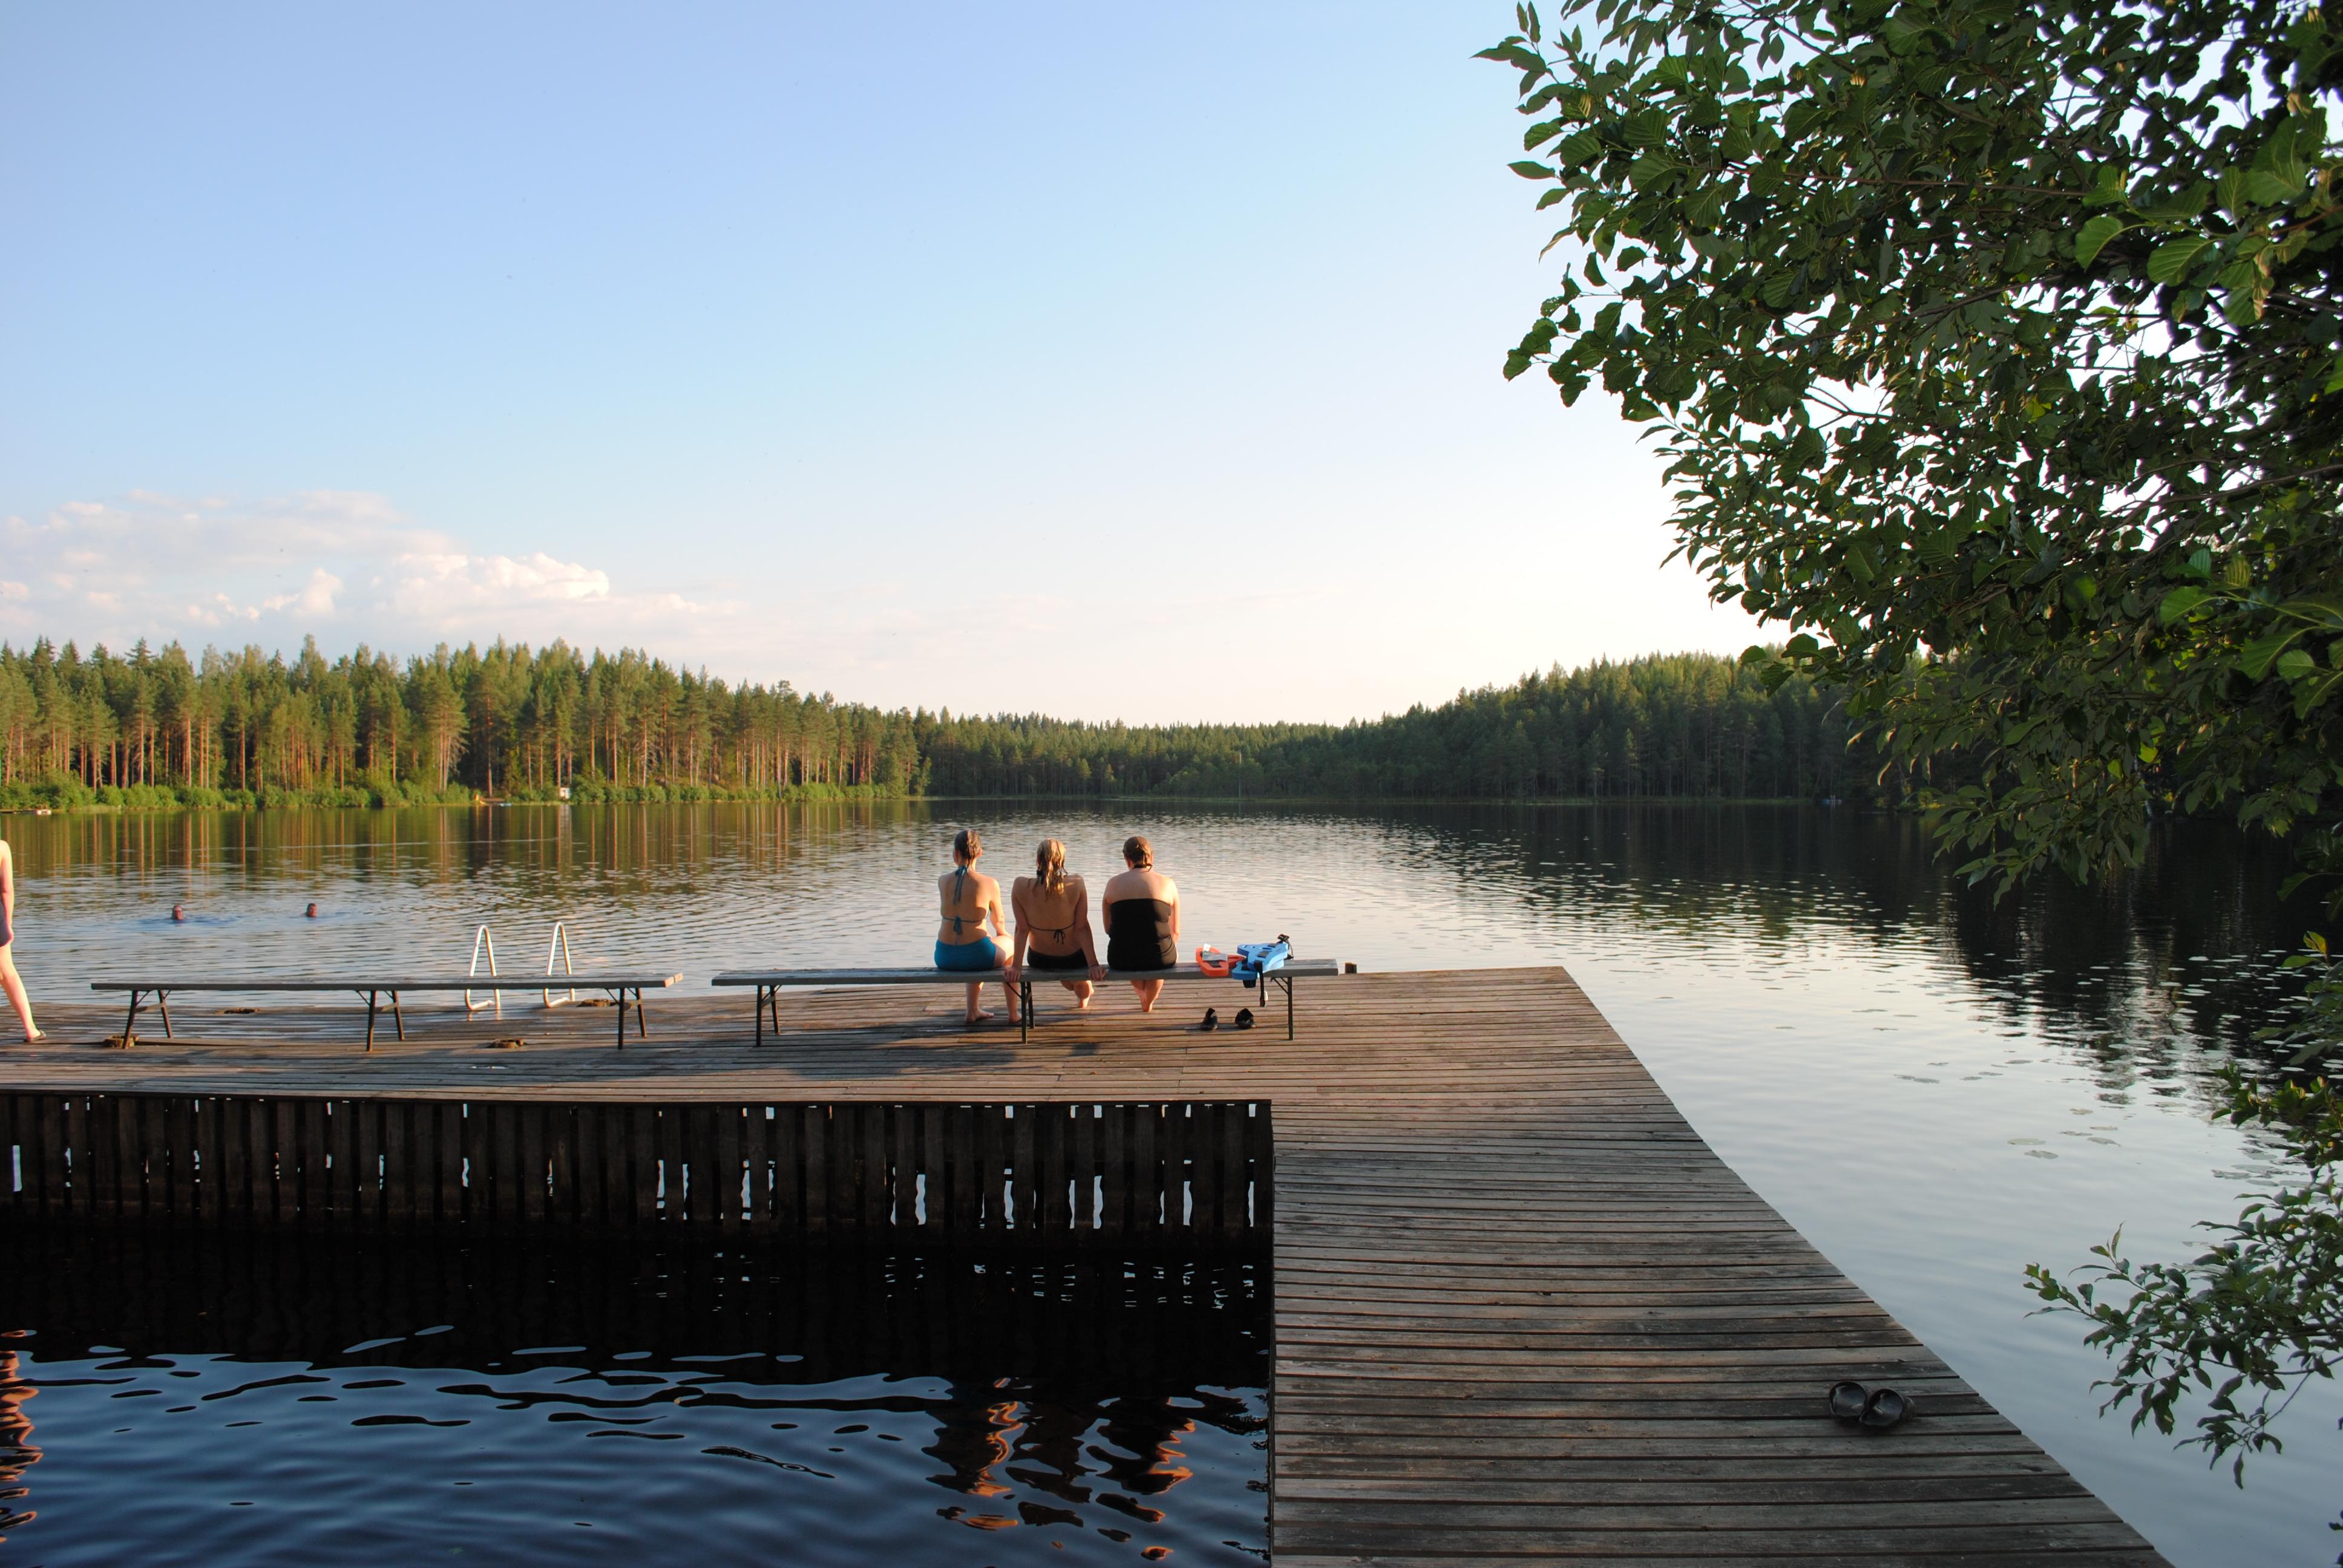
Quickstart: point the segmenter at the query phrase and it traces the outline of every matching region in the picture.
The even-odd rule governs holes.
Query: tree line
[[[136,807],[399,803],[473,799],[689,799],[850,792],[885,796],[1164,796],[1308,799],[1807,798],[1861,794],[1873,771],[1848,747],[1848,724],[1834,692],[1803,678],[1771,689],[1732,659],[1688,653],[1554,669],[1368,722],[1143,726],[877,708],[797,691],[788,681],[733,683],[636,649],[583,653],[566,643],[446,647],[402,661],[362,646],[329,661],[310,638],[297,656],[139,644],[125,654],[39,639],[23,650],[0,644],[0,804]]]
[[[447,647],[402,661],[362,647],[328,663],[310,638],[291,661],[255,647],[192,656],[176,642],[156,651],[142,640],[125,656],[40,639],[23,651],[0,644],[0,789],[20,803],[158,805],[381,804],[488,795],[533,799],[568,789],[587,795],[850,789],[900,793],[918,787],[910,716],[796,691],[788,682],[733,684],[630,649],[585,655],[565,643]]]
[[[1875,769],[1848,747],[1849,727],[1835,694],[1807,679],[1773,689],[1735,660],[1707,654],[1676,654],[1552,669],[1391,716],[1339,726],[1291,724],[1142,727],[1086,724],[1036,717],[915,720],[932,792],[946,795],[1154,794],[1301,799],[1815,798],[1855,796],[1870,789]]]

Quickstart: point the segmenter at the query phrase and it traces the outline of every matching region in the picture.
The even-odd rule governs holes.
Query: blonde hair
[[[1035,865],[1038,881],[1044,891],[1053,896],[1061,892],[1066,884],[1065,849],[1061,840],[1048,838],[1041,843],[1036,851]]]
[[[956,835],[953,843],[955,858],[964,862],[971,862],[980,855],[982,848],[980,837],[974,829],[962,829]]]
[[[1151,868],[1153,858],[1152,848],[1148,839],[1139,835],[1134,835],[1127,839],[1122,848],[1122,852],[1127,863],[1135,868]]]

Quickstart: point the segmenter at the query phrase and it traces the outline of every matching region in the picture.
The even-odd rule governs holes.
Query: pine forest
[[[647,800],[871,796],[1144,796],[1307,799],[1803,799],[1862,795],[1875,788],[1876,761],[1855,747],[1835,694],[1801,678],[1773,690],[1728,658],[1685,653],[1547,671],[1398,715],[1353,723],[1144,726],[875,708],[797,691],[788,681],[732,683],[635,650],[583,654],[567,644],[468,646],[401,660],[364,648],[330,660],[308,639],[297,657],[139,645],[124,655],[41,639],[24,650],[0,646],[0,805],[130,808],[384,805],[481,799]]]

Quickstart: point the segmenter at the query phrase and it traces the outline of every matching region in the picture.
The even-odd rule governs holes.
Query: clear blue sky
[[[1565,412],[1543,384],[1503,384],[1497,367],[1549,286],[1505,72],[1468,55],[1511,27],[1510,5],[1062,6],[889,10],[834,5],[165,6],[0,0],[0,636],[390,647],[500,636],[642,646],[699,665],[879,702],[1139,719],[1368,716],[1559,661],[1694,646],[1737,650],[1755,635],[1665,555],[1657,468],[1599,397]]]

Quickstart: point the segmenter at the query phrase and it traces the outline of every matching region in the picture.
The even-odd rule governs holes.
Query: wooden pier
[[[2160,1556],[1809,1245],[1707,1148],[1565,972],[1546,969],[1360,976],[1321,987],[1302,1034],[1193,1030],[1191,1007],[1141,1018],[1119,986],[1078,1016],[1050,989],[1031,1041],[998,1024],[970,1031],[935,990],[800,993],[781,1002],[782,1040],[756,1049],[744,998],[653,998],[649,1041],[613,1051],[598,1012],[515,1009],[500,1022],[452,1011],[412,1015],[409,1043],[357,1053],[363,1014],[299,1009],[186,1014],[179,1041],[103,1050],[114,1009],[43,1005],[55,1044],[0,1049],[10,1116],[110,1129],[186,1106],[179,1147],[201,1147],[202,1103],[381,1107],[373,1147],[447,1112],[517,1129],[509,1181],[573,1222],[726,1223],[684,1202],[637,1211],[639,1167],[608,1129],[642,1106],[674,1111],[679,1161],[715,1138],[722,1173],[748,1171],[733,1222],[782,1236],[807,1229],[806,1172],[850,1169],[806,1155],[816,1106],[826,1131],[846,1118],[862,1155],[850,1221],[870,1232],[958,1212],[952,1149],[970,1148],[982,1175],[1033,1182],[1027,1215],[1066,1244],[1131,1244],[1203,1190],[1222,1241],[1265,1227],[1275,1258],[1271,1539],[1281,1565],[1598,1558],[1609,1563],[2157,1564]],[[1841,1427],[1824,1412],[1824,1390],[1837,1378],[1891,1383],[1917,1398],[1919,1414],[1886,1433]],[[604,1160],[561,1187],[555,1113],[500,1107],[556,1106]],[[90,1198],[120,1203],[130,1171],[117,1151],[89,1158]],[[796,1143],[722,1143],[779,1126],[789,1106]],[[324,1108],[289,1114],[290,1138],[315,1114],[320,1148],[337,1147]],[[781,1148],[799,1184],[784,1203]],[[1014,1122],[1035,1130],[1021,1168]],[[369,1109],[347,1121],[354,1154]],[[1047,1190],[1073,1194],[1051,1220]]]

